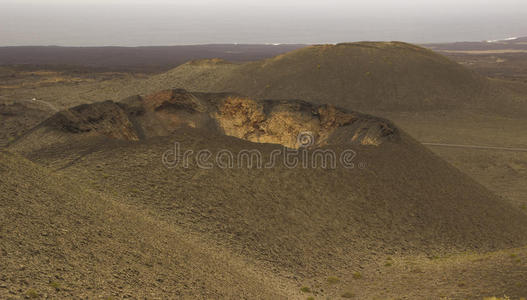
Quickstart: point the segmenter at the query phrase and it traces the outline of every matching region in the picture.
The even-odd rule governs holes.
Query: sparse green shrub
[[[55,281],[51,281],[53,282],[50,282],[50,286],[54,288],[54,289],[58,291],[61,288],[59,283]]]
[[[386,262],[384,266],[388,267],[392,266],[392,263],[390,262]]]
[[[26,292],[26,296],[31,299],[35,299],[40,297],[41,295],[36,291],[32,289],[31,289]]]
[[[340,279],[338,277],[334,277],[332,276],[327,278],[327,282],[330,284],[336,284],[340,282]]]
[[[354,272],[352,276],[354,278],[352,279],[357,279],[357,280],[362,278],[362,274],[359,272]]]
[[[354,296],[354,294],[350,292],[346,292],[342,294],[341,297],[346,298],[353,298]]]
[[[315,300],[315,298],[311,296],[306,299],[308,300]]]
[[[311,291],[309,287],[304,286],[304,288],[303,286],[300,290],[305,293],[310,293]]]

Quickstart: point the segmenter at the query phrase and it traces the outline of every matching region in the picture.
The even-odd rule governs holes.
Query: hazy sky
[[[67,45],[71,46],[106,45],[167,45],[213,43],[318,43],[366,40],[401,40],[411,42],[433,42],[498,39],[514,36],[527,36],[527,0],[503,0],[499,1],[483,0],[371,0],[367,1],[321,0],[268,0],[264,1],[236,0],[213,1],[209,0],[31,0],[0,0],[0,45]]]

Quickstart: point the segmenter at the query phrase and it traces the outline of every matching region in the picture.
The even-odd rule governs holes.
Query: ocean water
[[[527,36],[527,10],[472,13],[466,9],[462,12],[444,11],[439,12],[414,10],[358,12],[349,7],[345,10],[328,8],[323,10],[267,7],[238,8],[230,6],[220,9],[216,6],[162,6],[74,5],[51,5],[9,2],[4,4],[0,1],[0,46],[31,45],[93,46],[119,45],[123,46],[225,43],[328,43],[367,40],[397,40],[417,43],[438,42],[494,40],[517,36]]]

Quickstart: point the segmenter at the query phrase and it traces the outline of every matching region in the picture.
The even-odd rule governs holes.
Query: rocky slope
[[[230,298],[285,298],[288,292],[276,284],[271,274],[255,273],[250,263],[223,249],[214,249],[210,244],[172,225],[150,217],[142,212],[119,201],[119,197],[99,192],[81,184],[74,178],[54,173],[19,156],[0,150],[0,276],[0,299],[85,298]]]
[[[210,130],[254,142],[279,144],[291,148],[307,146],[319,146],[338,143],[378,145],[387,140],[398,138],[397,128],[386,120],[354,112],[350,112],[327,105],[315,105],[301,101],[285,101],[257,100],[233,94],[190,93],[184,90],[167,90],[143,97],[135,95],[117,103],[110,101],[82,105],[57,113],[24,136],[12,143],[12,149],[35,149],[35,147],[90,137],[104,137],[131,141],[169,135],[176,129],[188,127]]]
[[[0,103],[0,147],[5,146],[47,118],[54,114],[50,110],[39,105],[35,105],[27,102],[21,103]]]

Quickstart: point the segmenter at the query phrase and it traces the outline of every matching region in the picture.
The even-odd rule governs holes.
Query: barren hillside
[[[149,95],[83,105],[59,112],[13,142],[8,149],[26,156],[2,152],[0,157],[2,215],[2,265],[6,270],[0,292],[6,295],[56,295],[60,297],[83,295],[138,296],[228,298],[295,298],[336,296],[370,298],[381,295],[393,297],[415,295],[405,287],[408,279],[415,280],[415,270],[429,270],[424,294],[433,298],[442,295],[469,297],[497,295],[505,290],[511,295],[522,295],[526,288],[515,272],[526,272],[522,267],[503,261],[512,249],[527,244],[527,220],[523,214],[436,156],[386,120],[324,105],[316,105],[301,101],[264,101],[228,94],[190,93],[183,90],[169,90]],[[462,267],[475,281],[469,285],[445,288],[436,281],[446,272],[456,273]],[[227,151],[233,155],[232,165],[211,161],[213,167],[204,166],[198,156],[179,162],[180,153],[197,153],[207,150],[209,159]],[[292,165],[285,156],[272,156],[277,151],[293,151],[299,160],[324,151],[326,161],[335,157],[335,163],[321,164],[321,157]],[[487,285],[477,278],[478,271],[494,272],[499,264],[507,267],[506,274],[484,274]],[[258,153],[264,164],[252,163],[239,153]],[[314,140],[304,145],[297,135],[309,131]],[[474,263],[471,258],[489,256],[493,264]],[[427,260],[452,256],[456,257],[438,265]],[[504,278],[516,283],[502,289],[497,283]],[[448,284],[460,279],[453,274]],[[401,273],[394,277],[392,265]]]
[[[480,109],[484,111],[498,111],[512,113],[519,109],[524,113],[527,106],[525,97],[501,83],[493,82],[440,55],[429,50],[408,44],[395,42],[385,43],[363,43],[311,46],[258,62],[239,64],[231,64],[224,61],[205,60],[190,62],[164,74],[151,78],[150,81],[154,86],[173,85],[196,91],[230,91],[260,98],[295,98],[337,105],[350,109],[370,111],[388,110],[393,111],[422,111],[444,109]]]
[[[278,286],[272,275],[265,275],[262,270],[254,271],[247,261],[222,249],[211,248],[210,243],[182,230],[178,227],[151,217],[119,200],[121,196],[115,196],[92,189],[79,183],[78,179],[54,173],[21,157],[2,150],[0,154],[0,200],[2,207],[0,214],[0,298],[6,299],[23,298],[125,298],[130,297],[163,298],[168,297],[239,298],[279,298],[287,295],[287,285]]]

